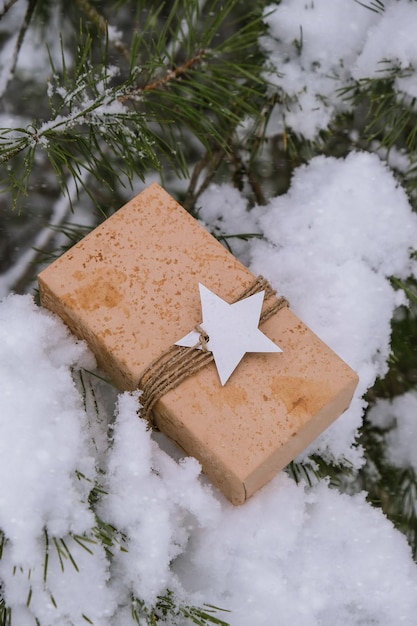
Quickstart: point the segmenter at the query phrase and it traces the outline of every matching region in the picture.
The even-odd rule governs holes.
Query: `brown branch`
[[[242,172],[252,189],[257,204],[262,205],[267,203],[259,182],[250,167],[246,165],[241,157],[234,151],[230,154],[222,147],[220,146],[212,152],[207,152],[195,165],[191,175],[187,191],[185,197],[182,202],[183,206],[189,211],[192,211],[198,198],[207,188],[210,183],[213,179],[223,159],[228,156],[232,164]],[[205,177],[199,185],[200,178],[205,169],[206,171]]]
[[[193,57],[180,66],[177,67],[167,73],[166,76],[144,86],[142,90],[145,91],[150,91],[168,83],[169,82],[176,79],[182,75],[199,62],[207,52],[204,50],[199,50]]]
[[[246,176],[248,182],[252,190],[256,200],[257,204],[262,205],[266,205],[266,199],[263,192],[260,184],[250,166],[246,165],[240,155],[233,151],[231,159],[233,161],[237,171],[242,175]]]
[[[208,151],[196,164],[193,170],[185,197],[182,203],[184,207],[189,211],[193,209],[196,202],[200,195],[205,191],[217,172],[221,162],[226,154],[225,149],[219,146],[217,149],[212,152]],[[205,176],[199,187],[198,184],[199,180],[202,173],[206,169],[207,171]]]
[[[119,97],[119,102],[124,102],[130,99],[134,99],[140,94],[144,92],[154,91],[160,87],[162,87],[177,79],[201,61],[207,51],[203,49],[197,52],[191,59],[189,59],[181,65],[170,70],[162,77],[154,81],[136,89],[125,95]]]

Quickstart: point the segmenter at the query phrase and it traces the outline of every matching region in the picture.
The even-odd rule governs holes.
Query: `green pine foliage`
[[[135,176],[142,178],[151,171],[170,168],[176,176],[186,176],[191,137],[207,150],[218,149],[227,150],[231,137],[244,115],[255,115],[264,87],[251,54],[256,42],[260,19],[249,15],[237,18],[236,0],[225,2],[214,0],[206,4],[204,15],[200,15],[199,2],[177,2],[171,3],[135,3],[136,18],[140,27],[131,32],[129,46],[110,35],[105,18],[86,2],[79,2],[81,26],[69,43],[61,40],[58,58],[49,53],[51,71],[43,103],[36,102],[36,110],[25,112],[27,117],[33,116],[31,122],[23,126],[0,129],[0,157],[4,183],[8,183],[14,208],[20,209],[27,195],[36,160],[52,170],[62,192],[68,194],[68,180],[75,180],[77,190],[83,189],[97,202],[90,185],[97,183],[113,190],[120,184],[130,183]],[[36,20],[43,4],[37,1],[37,8],[32,19]],[[44,111],[43,119],[36,115],[40,107]],[[231,34],[222,33],[222,28],[231,30]]]
[[[139,625],[155,626],[169,618],[172,624],[183,624],[185,619],[188,623],[200,626],[208,626],[212,625],[221,626],[228,626],[227,622],[215,616],[220,612],[225,610],[211,605],[206,605],[202,608],[193,607],[177,602],[172,591],[168,590],[164,596],[159,597],[152,611],[147,608],[142,601],[136,598],[132,598],[131,605],[133,622]]]

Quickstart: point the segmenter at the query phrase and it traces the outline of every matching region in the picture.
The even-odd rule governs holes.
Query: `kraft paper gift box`
[[[60,316],[74,334],[87,341],[99,364],[120,390],[136,390],[144,368],[202,321],[201,305],[198,284],[202,284],[230,304],[253,282],[254,276],[168,194],[156,184],[152,184],[39,274],[41,304]],[[246,354],[224,386],[220,384],[215,364],[210,363],[164,395],[154,406],[154,424],[186,452],[199,460],[205,473],[232,503],[241,504],[303,450],[348,407],[357,383],[357,375],[300,320],[287,308],[282,308],[258,328],[281,348],[283,352]]]

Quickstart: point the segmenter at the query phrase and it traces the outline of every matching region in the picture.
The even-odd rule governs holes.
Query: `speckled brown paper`
[[[149,363],[202,321],[198,282],[202,284],[230,303],[254,280],[254,276],[158,185],[154,183],[38,275],[42,305],[59,314],[75,335],[86,340],[95,354],[99,364],[121,390],[135,390],[142,371]],[[204,472],[232,503],[240,504],[268,481],[306,447],[348,407],[357,382],[357,375],[288,309],[283,309],[262,325],[262,331],[282,349],[283,353],[247,354],[223,388],[213,363],[183,382],[177,389],[169,391],[155,406],[155,422],[160,429],[201,462]]]

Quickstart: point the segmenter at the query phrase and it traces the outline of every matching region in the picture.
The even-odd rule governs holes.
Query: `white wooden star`
[[[212,352],[221,383],[225,384],[243,357],[247,352],[283,352],[280,348],[263,333],[258,328],[264,296],[264,290],[233,304],[227,303],[199,282],[199,286],[203,320],[200,326],[208,335],[207,349]],[[199,342],[200,336],[197,331],[192,331],[175,343],[180,346],[202,348]]]

